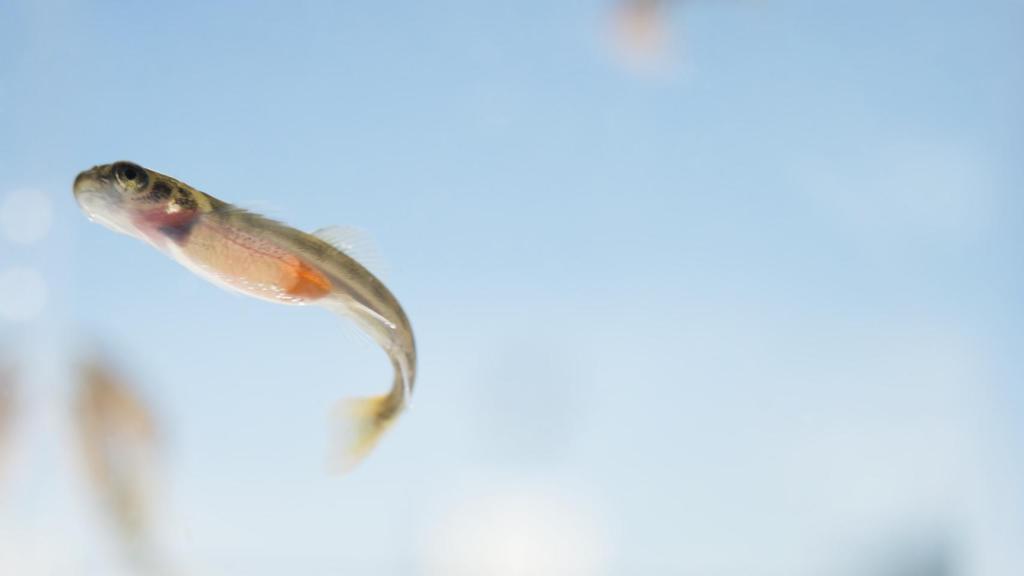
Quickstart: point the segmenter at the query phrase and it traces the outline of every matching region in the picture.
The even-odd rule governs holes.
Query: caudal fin
[[[379,396],[346,399],[339,402],[335,407],[332,413],[333,434],[329,465],[331,470],[336,473],[345,473],[350,471],[360,463],[373,449],[383,435],[405,409],[415,376],[415,353],[397,354],[393,350],[389,350],[394,370],[394,377],[390,391],[386,394]]]
[[[379,396],[341,400],[332,412],[332,423],[334,431],[330,465],[331,471],[340,474],[347,473],[357,466],[374,448],[384,433],[397,418],[400,410],[391,394]]]

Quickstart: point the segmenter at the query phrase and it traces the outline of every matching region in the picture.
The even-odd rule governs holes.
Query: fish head
[[[176,182],[167,177],[130,162],[120,161],[111,164],[96,166],[79,174],[74,181],[73,192],[80,207],[90,220],[97,222],[116,232],[133,236],[146,235],[149,229],[187,215],[195,206]]]
[[[111,164],[96,166],[79,174],[75,179],[73,187],[74,196],[80,207],[90,220],[97,222],[114,231],[126,234],[133,234],[133,216],[140,207],[149,203],[146,198],[151,179],[147,170],[131,162],[116,162]]]

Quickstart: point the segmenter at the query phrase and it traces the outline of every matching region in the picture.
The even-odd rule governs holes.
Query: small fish
[[[117,530],[120,542],[129,560],[147,574],[162,573],[152,539],[152,519],[154,475],[158,449],[158,432],[152,413],[126,382],[98,360],[93,359],[78,365],[79,384],[74,413],[84,464],[104,510]]]
[[[329,232],[307,233],[233,206],[170,177],[128,162],[118,162],[89,169],[76,176],[73,192],[82,210],[93,220],[113,230],[143,240],[197,274],[226,289],[281,304],[321,306],[333,312],[351,318],[383,348],[392,363],[395,375],[390,391],[384,395],[343,401],[335,411],[339,427],[335,463],[341,471],[349,471],[370,452],[384,432],[405,408],[415,382],[416,350],[411,325],[398,301],[385,285],[355,258],[330,242]]]

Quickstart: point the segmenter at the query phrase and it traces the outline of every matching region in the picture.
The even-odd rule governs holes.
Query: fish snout
[[[91,221],[100,223],[116,231],[122,232],[126,230],[123,220],[123,210],[120,195],[110,179],[104,176],[101,165],[82,172],[77,175],[74,181],[73,192],[75,199],[81,209]]]
[[[95,189],[98,183],[97,170],[98,167],[94,167],[87,170],[80,172],[76,177],[73,184],[73,192],[76,197],[85,192]]]
[[[73,184],[73,194],[78,203],[82,206],[102,204],[114,205],[118,204],[119,195],[112,182],[101,172],[102,166],[98,166],[77,174]]]

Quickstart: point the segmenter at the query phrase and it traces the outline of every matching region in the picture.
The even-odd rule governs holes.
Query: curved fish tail
[[[409,391],[408,374],[401,362],[394,361],[395,377],[391,390],[385,395],[360,398],[352,398],[341,400],[332,411],[331,420],[334,427],[330,465],[331,471],[340,474],[347,473],[356,467],[372,450],[405,408]]]

